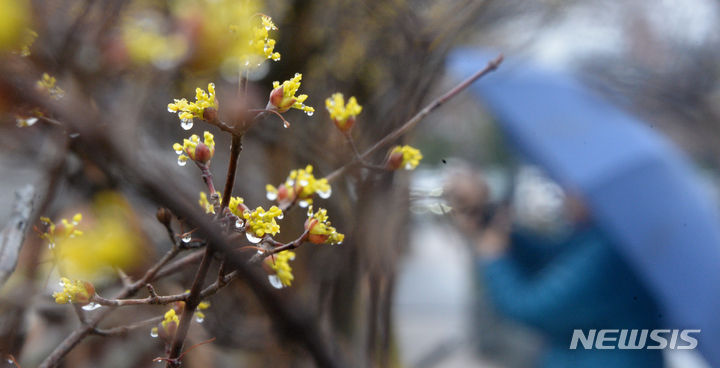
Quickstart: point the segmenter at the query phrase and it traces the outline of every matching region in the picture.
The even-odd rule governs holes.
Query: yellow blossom
[[[204,192],[200,192],[199,205],[204,209],[206,213],[210,213],[214,214],[215,212],[215,206],[208,199],[208,195]]]
[[[73,303],[78,304],[87,304],[95,293],[95,290],[92,284],[88,282],[80,280],[73,281],[64,277],[59,281],[63,289],[60,292],[56,292],[52,295],[56,303],[61,304]]]
[[[278,81],[273,81],[273,89],[270,96],[267,108],[282,113],[292,108],[298,109],[303,111],[310,115],[314,113],[314,108],[303,104],[308,97],[307,95],[303,94],[296,96],[295,95],[301,85],[302,74],[296,73],[292,79],[284,81],[281,85]]]
[[[331,118],[337,127],[342,131],[347,131],[353,126],[356,116],[362,111],[362,107],[357,102],[356,97],[350,97],[346,104],[342,93],[335,93],[325,101],[327,109]]]
[[[209,83],[207,92],[200,88],[196,88],[196,102],[190,102],[185,99],[175,99],[173,103],[168,104],[168,111],[172,113],[177,113],[183,128],[187,130],[192,128],[193,120],[195,118],[209,120],[205,110],[211,108],[217,110],[218,106],[215,94],[215,84]]]
[[[280,228],[275,219],[278,217],[282,218],[283,214],[281,210],[276,206],[272,206],[267,212],[262,207],[258,207],[253,211],[247,211],[243,213],[243,217],[246,221],[246,231],[259,238],[261,238],[267,234],[274,235],[280,231]]]
[[[166,34],[157,29],[162,19],[151,14],[142,14],[135,18],[128,17],[122,26],[122,39],[131,60],[136,63],[141,64],[146,64],[150,63],[161,69],[166,69],[176,65],[188,50],[187,40],[179,34]]]
[[[189,139],[184,139],[183,144],[175,143],[173,144],[173,148],[178,155],[178,163],[183,167],[188,158],[199,163],[206,164],[212,159],[215,151],[215,146],[214,137],[210,132],[206,131],[204,133],[204,141],[200,143],[200,139],[196,134],[191,135]]]
[[[387,168],[394,170],[402,167],[407,170],[411,170],[417,167],[420,161],[423,157],[419,150],[407,145],[403,146],[397,146],[392,149],[389,156],[387,164]]]
[[[271,59],[274,61],[279,61],[281,56],[280,53],[273,51],[277,41],[269,37],[269,30],[277,30],[277,28],[270,17],[263,14],[260,18],[261,24],[253,29],[253,37],[250,41],[250,46],[252,54],[248,56],[247,65],[258,65],[265,59]],[[236,30],[236,26],[232,28]]]
[[[245,212],[249,210],[249,209],[244,203],[244,199],[241,197],[231,197],[228,206],[229,210],[236,216],[240,218],[243,218]]]
[[[196,310],[194,314],[196,321],[200,323],[204,320],[206,316],[203,311],[204,310],[208,309],[210,306],[210,302],[206,301],[201,301],[197,306]]]
[[[29,20],[31,14],[28,0],[0,0],[0,51],[8,50],[12,50],[19,46],[22,41],[22,34]]]
[[[56,77],[51,76],[47,73],[43,73],[42,79],[36,82],[36,86],[38,90],[45,92],[49,94],[51,98],[57,100],[63,97],[65,92],[58,86],[56,84]]]
[[[44,230],[41,232],[40,237],[48,242],[48,247],[52,249],[56,246],[57,242],[69,238],[73,238],[81,235],[84,233],[76,228],[82,219],[82,213],[78,213],[73,216],[72,221],[62,218],[59,225],[57,225],[47,217],[40,217],[40,222],[44,225]]]
[[[340,233],[333,227],[332,227],[328,217],[326,209],[320,209],[316,212],[314,214],[311,206],[308,212],[308,218],[305,223],[305,228],[308,232],[308,240],[313,243],[317,244],[321,244],[325,243],[330,244],[341,244],[344,239],[344,234]]]
[[[291,251],[287,250],[276,254],[271,257],[267,257],[265,260],[266,264],[274,271],[277,278],[283,286],[291,286],[291,284],[294,279],[294,277],[292,273],[292,269],[289,262],[295,259],[295,253]]]
[[[313,165],[307,165],[305,169],[292,170],[285,181],[277,188],[269,184],[266,186],[267,198],[271,200],[277,200],[278,203],[285,205],[299,200],[300,207],[304,207],[312,203],[312,198],[316,193],[322,198],[328,198],[331,194],[331,188],[329,183],[326,178],[317,179],[313,174]]]
[[[31,55],[31,51],[30,49],[32,45],[38,36],[37,32],[31,29],[26,28],[22,37],[21,36],[21,41],[20,46],[17,52],[21,57],[27,57]]]
[[[70,277],[94,281],[107,277],[115,277],[115,268],[128,269],[134,266],[142,254],[137,221],[137,217],[128,203],[121,195],[113,192],[102,192],[95,197],[92,208],[92,219],[88,224],[82,236],[56,237],[57,245],[54,254],[57,258],[58,268]],[[76,215],[71,222],[64,222],[58,225],[57,235],[60,227],[68,227],[80,221],[81,217]]]

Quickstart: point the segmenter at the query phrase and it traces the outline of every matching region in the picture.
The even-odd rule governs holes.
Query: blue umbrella
[[[487,76],[471,87],[493,114],[509,142],[529,160],[542,167],[560,184],[582,193],[598,224],[617,240],[621,253],[636,270],[659,301],[669,328],[702,329],[698,336],[700,351],[713,366],[720,366],[720,213],[690,161],[666,139],[641,121],[597,96],[569,75],[516,64],[508,61],[498,71]],[[482,52],[463,50],[451,55],[449,69],[455,76],[464,77],[481,68],[494,56]]]

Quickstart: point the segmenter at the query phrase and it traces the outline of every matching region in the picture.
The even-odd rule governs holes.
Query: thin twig
[[[471,76],[463,81],[441,96],[431,102],[410,119],[398,128],[377,142],[359,157],[363,160],[379,149],[392,143],[401,136],[406,133],[433,111],[442,105],[468,87],[475,81],[489,73],[497,69],[503,60],[503,55],[501,54],[489,62],[486,67]],[[326,176],[327,180],[331,182],[335,180],[345,172],[350,167],[360,162],[356,159],[351,162],[337,169]]]

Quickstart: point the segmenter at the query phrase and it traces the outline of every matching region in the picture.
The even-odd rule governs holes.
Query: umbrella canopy
[[[512,63],[510,59],[499,70],[474,84],[471,88],[495,116],[508,141],[530,161],[546,169],[553,178],[566,187],[582,193],[598,225],[616,240],[621,254],[628,260],[658,299],[668,328],[690,328],[703,330],[697,335],[700,351],[713,366],[720,366],[720,215],[715,203],[689,160],[666,139],[641,121],[597,96],[569,75]],[[451,56],[449,67],[453,76],[464,77],[481,68],[494,56],[479,51],[461,50]]]

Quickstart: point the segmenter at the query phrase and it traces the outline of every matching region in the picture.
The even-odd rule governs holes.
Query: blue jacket
[[[648,292],[605,236],[594,227],[586,226],[579,228],[562,241],[552,241],[517,230],[511,234],[511,250],[506,256],[490,261],[480,261],[479,270],[484,276],[488,296],[499,312],[539,330],[546,337],[547,349],[540,365],[547,368],[565,367],[582,368],[663,367],[663,357],[661,351],[644,349],[636,350],[585,350],[580,343],[575,351],[569,349],[573,329],[582,329],[587,334],[589,329],[648,329],[657,328],[662,317]]]

